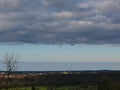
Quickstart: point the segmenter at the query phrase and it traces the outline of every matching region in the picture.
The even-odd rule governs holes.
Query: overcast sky
[[[120,40],[120,0],[0,0],[0,53],[2,53],[8,50],[8,52],[17,51],[21,53],[25,53],[23,55],[23,60],[29,60],[28,55],[31,60],[38,60],[43,59],[40,61],[44,60],[49,61],[59,61],[64,60],[69,61],[74,61],[74,60],[78,61],[82,60],[83,61],[93,61],[110,61],[119,61],[120,57],[119,57],[118,53],[120,53],[120,46],[119,48]],[[42,54],[40,53],[45,52]]]

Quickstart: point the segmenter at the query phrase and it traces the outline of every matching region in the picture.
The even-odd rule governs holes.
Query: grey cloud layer
[[[9,42],[31,43],[48,44],[72,44],[70,45],[77,44],[120,44],[120,0],[0,0],[0,43]]]

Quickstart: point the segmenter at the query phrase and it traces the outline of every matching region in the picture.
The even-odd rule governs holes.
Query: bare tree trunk
[[[9,82],[10,74],[11,73],[7,72],[7,76],[6,85],[6,90],[9,90]]]
[[[10,54],[12,53],[5,53],[5,54],[2,59],[4,59],[2,61],[4,65],[4,66],[6,69],[7,74],[5,75],[7,75],[6,82],[6,90],[9,90],[9,86],[10,78],[11,73],[17,69],[18,67],[18,62],[20,58],[15,54],[14,53]]]

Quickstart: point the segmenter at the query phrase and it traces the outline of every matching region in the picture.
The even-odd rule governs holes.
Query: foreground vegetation
[[[84,88],[86,87],[74,86],[59,86],[61,87],[56,87],[55,90],[98,90],[96,86],[91,86]],[[15,88],[11,88],[8,90],[53,90],[53,87],[49,86],[40,86],[38,87],[37,85],[36,87],[32,88],[34,87],[27,87]],[[6,89],[2,89],[0,90],[4,90]]]
[[[9,88],[9,90],[120,90],[120,71],[85,71],[79,72],[79,71],[77,72],[49,72],[39,73],[41,72],[35,73],[19,73],[19,74],[15,72],[13,75],[16,74],[16,76],[15,77],[10,76],[9,81],[10,81],[8,84],[8,78],[5,78],[1,77],[0,80],[0,90],[8,90],[7,85]]]

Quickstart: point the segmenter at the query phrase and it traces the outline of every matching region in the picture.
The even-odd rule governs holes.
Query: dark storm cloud
[[[79,44],[120,44],[120,9],[119,11],[120,5],[120,0],[0,0],[0,42],[3,43],[19,42],[20,43],[29,43],[50,44],[72,44],[70,45]]]

